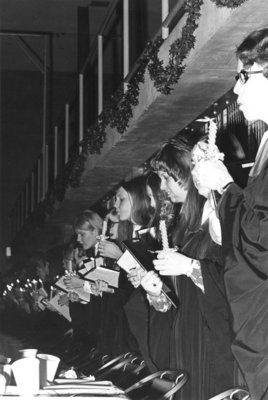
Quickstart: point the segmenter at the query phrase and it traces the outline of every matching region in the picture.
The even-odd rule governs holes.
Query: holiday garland
[[[235,8],[243,4],[246,0],[210,0],[214,3],[219,7]]]
[[[133,115],[133,107],[138,105],[139,88],[141,83],[144,83],[146,67],[148,69],[149,75],[154,84],[155,88],[161,93],[167,95],[172,91],[174,85],[177,83],[185,68],[184,62],[190,51],[195,46],[195,38],[194,33],[198,25],[200,14],[200,10],[204,0],[186,0],[184,8],[187,15],[186,22],[182,30],[181,37],[174,41],[169,50],[169,61],[166,67],[163,66],[163,61],[159,59],[158,55],[159,49],[164,40],[159,37],[153,42],[148,43],[142,57],[139,61],[139,68],[136,74],[128,84],[126,92],[121,88],[115,92],[104,106],[104,109],[96,122],[86,130],[83,141],[80,143],[81,147],[81,154],[72,154],[69,161],[66,165],[63,174],[56,179],[52,189],[46,199],[41,203],[36,211],[32,215],[29,222],[39,226],[45,222],[46,216],[52,214],[54,209],[54,205],[57,201],[61,202],[64,198],[65,193],[67,186],[76,187],[80,186],[80,179],[84,170],[85,161],[88,154],[99,154],[102,148],[106,138],[106,128],[109,126],[116,129],[119,133],[123,134],[129,126],[129,122]],[[246,0],[210,0],[219,7],[235,8],[243,4]]]

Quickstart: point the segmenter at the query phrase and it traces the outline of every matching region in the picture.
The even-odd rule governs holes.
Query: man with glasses
[[[247,187],[243,190],[234,183],[225,166],[220,160],[199,162],[193,169],[193,176],[195,184],[198,189],[206,187],[210,191],[217,191],[222,195],[218,208],[222,232],[222,245],[225,264],[225,279],[226,291],[233,318],[234,338],[232,348],[234,354],[241,368],[253,400],[263,400],[268,399],[268,139],[267,131],[261,141],[254,165],[250,173],[250,179]],[[238,57],[237,81],[233,91],[238,95],[237,101],[240,109],[248,121],[255,121],[260,120],[268,124],[268,29],[262,29],[253,32],[244,40],[238,48],[236,53]]]

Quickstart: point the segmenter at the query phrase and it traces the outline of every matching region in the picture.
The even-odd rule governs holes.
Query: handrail
[[[103,35],[105,30],[114,14],[114,12],[119,3],[120,0],[113,0],[108,7],[107,14],[107,15],[100,29],[97,34],[96,39],[94,39],[92,47],[92,51],[90,51],[80,72],[80,75],[84,73],[88,65],[90,60],[91,60],[96,56],[97,52],[97,39],[98,35]]]
[[[97,54],[98,44],[98,35],[103,35],[105,30],[107,27],[113,15],[113,13],[121,0],[115,0],[111,2],[108,8],[107,15],[100,29],[97,34],[97,35],[92,44],[92,49],[89,53],[79,74],[84,74],[89,64],[93,64],[95,58]],[[177,14],[183,7],[187,0],[178,0],[174,6],[160,26],[157,32],[153,37],[152,42],[154,42],[161,34],[163,28],[167,28],[173,20]],[[121,86],[125,83],[128,83],[138,70],[140,66],[139,60],[143,57],[145,51],[143,51],[134,64],[129,72],[126,76],[122,81]],[[77,82],[76,82],[72,91],[74,93],[71,95],[72,99],[69,102],[70,105],[74,101],[77,91]],[[61,121],[64,118],[60,118]],[[55,124],[58,126],[61,124]]]
[[[49,158],[47,154],[48,150],[54,152],[46,144],[46,148],[43,142],[43,148],[41,154],[37,160],[38,166],[35,165],[32,170],[30,177],[26,182],[23,189],[17,199],[14,208],[16,208],[17,220],[16,222],[17,232],[21,229],[27,218],[35,209],[41,200],[44,200],[45,196],[49,189],[48,186],[48,177],[49,173],[47,164]],[[98,46],[97,47],[98,36],[104,36],[112,19],[115,15],[115,11],[121,0],[114,0],[109,4],[105,18],[92,45],[92,49],[89,53],[80,71],[78,71],[77,78],[75,82],[75,87],[73,88],[69,97],[68,106],[68,110],[72,108],[76,99],[80,86],[81,75],[85,74],[87,68],[95,62]],[[178,0],[160,26],[153,38],[153,42],[160,36],[163,28],[167,28],[178,14],[181,9],[182,11],[186,0]],[[120,85],[122,85],[130,80],[137,70],[139,66],[138,62],[144,53],[144,51],[129,72]],[[57,138],[60,130],[64,129],[64,122],[66,125],[66,118],[62,114],[58,120],[58,124],[55,120],[55,127],[57,127]],[[66,148],[62,155],[65,159],[65,165],[68,160],[66,154]],[[55,172],[58,172],[58,168],[54,166],[54,171],[53,178],[56,179]],[[45,35],[46,33],[33,32],[32,35]],[[0,35],[10,34],[11,32],[6,32],[0,31]],[[79,130],[79,143],[81,140],[81,133]],[[28,192],[34,189],[34,194]],[[27,185],[27,192],[25,195],[25,188]],[[12,32],[13,35],[20,34],[18,33]],[[54,147],[57,148],[55,144],[55,137],[54,140]],[[54,154],[54,160],[58,160],[57,159]],[[80,115],[79,122],[83,115]]]
[[[186,2],[186,0],[178,0],[178,1],[166,18],[162,23],[159,29],[152,39],[152,43],[153,42],[160,36],[162,32],[162,28],[167,28],[172,21],[180,10],[181,10]],[[139,68],[140,67],[140,63],[139,62],[142,58],[145,53],[145,49],[139,57],[124,80],[124,83],[128,83],[135,74]]]

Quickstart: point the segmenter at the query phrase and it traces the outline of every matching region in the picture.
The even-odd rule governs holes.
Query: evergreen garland
[[[210,0],[214,3],[219,7],[236,8],[241,5],[248,0]]]
[[[133,115],[133,107],[138,105],[139,89],[140,84],[144,83],[146,67],[155,87],[160,93],[167,95],[171,93],[173,86],[177,83],[185,68],[183,64],[191,49],[193,49],[195,44],[195,38],[194,33],[197,29],[200,16],[200,10],[204,0],[187,0],[184,7],[187,14],[185,26],[182,29],[182,33],[181,37],[175,40],[171,46],[169,52],[169,61],[166,67],[163,66],[163,61],[159,59],[158,55],[159,49],[163,42],[163,38],[159,37],[153,42],[148,42],[142,57],[139,61],[139,68],[132,80],[127,85],[127,90],[125,91],[121,88],[116,91],[105,104],[104,109],[97,121],[86,130],[83,141],[80,144],[81,151],[79,155],[76,153],[71,155],[70,159],[66,165],[63,174],[56,179],[52,188],[46,199],[38,205],[38,209],[33,213],[29,219],[30,224],[39,225],[43,225],[45,218],[53,213],[53,207],[56,202],[64,199],[65,191],[68,186],[75,187],[79,186],[85,163],[88,154],[99,154],[102,148],[106,138],[106,129],[108,125],[112,128],[115,128],[121,135],[125,132]],[[246,0],[210,0],[219,7],[235,8],[243,4]]]

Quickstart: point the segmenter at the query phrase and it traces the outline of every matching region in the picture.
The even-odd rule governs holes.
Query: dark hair
[[[256,62],[264,68],[264,72],[263,75],[268,79],[268,28],[256,30],[249,34],[238,47],[236,51],[236,55],[242,62],[244,67],[247,68],[251,66]]]
[[[83,252],[83,249],[80,243],[78,242],[77,241],[76,235],[74,235],[70,240],[70,241],[63,246],[62,251],[62,255],[63,259],[68,260],[73,260],[74,256],[74,250],[78,248],[81,253]]]
[[[175,181],[180,180],[187,184],[188,179],[191,172],[191,152],[194,146],[202,137],[201,133],[198,132],[190,133],[189,132],[185,133],[184,132],[179,134],[175,137],[164,143],[162,147],[154,157],[151,161],[151,166],[154,171],[161,171],[165,172],[175,180]]]
[[[75,220],[73,225],[74,229],[78,229],[82,227],[82,226],[86,224],[88,230],[92,231],[96,228],[99,234],[100,234],[102,230],[103,219],[95,212],[91,210],[84,210]]]
[[[132,203],[131,212],[131,217],[132,221],[138,225],[143,226],[148,226],[153,216],[153,211],[150,204],[150,199],[147,192],[147,188],[146,184],[147,176],[143,175],[133,178],[132,180],[125,182],[121,185],[124,190],[130,195]]]
[[[162,204],[162,200],[163,198],[161,188],[160,190],[161,181],[157,174],[155,172],[151,172],[147,175],[146,184],[147,186],[151,188],[152,193],[155,203],[155,208],[154,210],[151,206],[152,212],[151,211],[152,218],[151,216],[150,226],[154,226],[158,225],[159,218],[161,211]]]
[[[197,231],[201,225],[202,212],[205,200],[198,192],[194,185],[191,172],[191,152],[195,144],[202,138],[202,134],[198,132],[188,133],[182,133],[167,142],[163,146],[151,162],[152,168],[156,171],[161,171],[165,172],[175,180],[181,180],[187,188],[187,196],[185,201],[179,210],[173,222],[174,229],[173,232],[173,244],[177,245],[183,242],[183,238],[187,236],[188,233]]]

